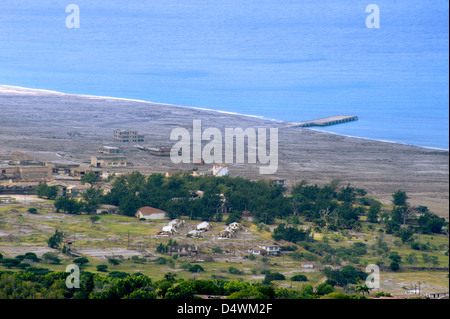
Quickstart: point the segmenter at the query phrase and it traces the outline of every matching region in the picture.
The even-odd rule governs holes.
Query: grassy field
[[[97,265],[108,265],[108,271],[120,271],[130,273],[140,272],[149,276],[154,280],[160,280],[167,272],[173,272],[182,278],[241,280],[256,282],[264,279],[264,271],[278,272],[286,276],[286,280],[274,282],[279,286],[299,288],[306,283],[289,281],[294,275],[305,274],[309,283],[316,285],[327,279],[320,271],[320,267],[327,266],[321,262],[323,256],[314,255],[316,260],[311,262],[306,258],[300,259],[289,256],[289,252],[284,252],[281,256],[248,258],[247,248],[263,243],[274,243],[270,233],[277,225],[272,225],[268,228],[261,228],[249,222],[244,222],[245,230],[238,233],[238,237],[228,240],[217,240],[217,233],[225,227],[225,222],[213,222],[213,229],[205,234],[205,238],[193,239],[186,238],[186,232],[200,222],[187,220],[183,231],[170,237],[156,237],[157,232],[169,221],[141,221],[133,217],[117,215],[101,215],[98,221],[93,222],[89,215],[71,215],[53,212],[44,207],[37,207],[37,214],[30,214],[27,209],[35,205],[12,204],[0,206],[0,253],[9,258],[28,252],[35,252],[39,256],[49,251],[58,252],[48,247],[47,240],[57,229],[67,234],[67,240],[72,242],[71,246],[89,259],[89,263],[84,266],[85,270],[95,273],[108,274],[97,270]],[[403,258],[399,272],[384,271],[382,275],[382,285],[392,292],[401,293],[404,289],[420,282],[430,289],[448,289],[448,271],[413,271],[407,267],[430,267],[431,265],[423,261],[422,254],[437,256],[440,267],[448,266],[449,260],[445,253],[448,249],[448,237],[444,235],[416,235],[416,241],[426,244],[430,250],[420,251],[412,249],[410,243],[402,244],[394,235],[382,234],[391,252],[395,251]],[[390,262],[385,255],[384,259],[372,248],[380,234],[380,224],[370,228],[368,223],[362,220],[363,228],[362,232],[350,232],[343,234],[314,231],[314,239],[320,243],[326,243],[335,248],[342,247],[350,248],[356,242],[367,244],[368,254],[358,257],[356,265],[363,269],[369,264],[379,264],[382,260],[388,266]],[[196,257],[175,257],[156,253],[156,247],[161,243],[166,244],[171,238],[181,244],[197,245],[203,253]],[[65,271],[65,267],[76,258],[60,254],[61,262],[58,266],[41,261],[33,265],[56,271]],[[120,264],[115,266],[109,264],[106,255],[122,256]],[[204,272],[192,273],[187,270],[189,265],[199,264],[204,268]],[[413,265],[406,263],[407,255],[416,254],[417,260]],[[313,269],[302,268],[305,262],[315,264]],[[223,253],[215,253],[211,250],[215,247],[220,247]],[[298,252],[309,252],[297,244]],[[305,222],[302,228],[314,226]],[[230,272],[230,267],[240,270]],[[6,269],[2,264],[0,269]]]

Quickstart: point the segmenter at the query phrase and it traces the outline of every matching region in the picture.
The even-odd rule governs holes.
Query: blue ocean
[[[127,0],[69,0],[13,0],[0,2],[0,84],[59,91],[69,93],[128,98],[247,114],[282,121],[304,121],[335,115],[358,115],[359,121],[327,127],[327,132],[449,150],[449,0],[338,0]],[[65,21],[72,12],[66,12],[66,7],[73,3],[79,7],[79,28],[68,28]],[[379,28],[367,28],[366,19],[371,13],[365,10],[372,3],[379,7]]]

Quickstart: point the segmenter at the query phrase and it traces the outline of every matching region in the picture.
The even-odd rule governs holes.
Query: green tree
[[[193,265],[189,268],[190,273],[191,272],[196,273],[200,272],[204,272],[204,270],[202,266],[197,264]]]
[[[392,261],[390,265],[390,269],[393,271],[395,271],[399,270],[400,266],[398,262],[394,261]]]
[[[192,299],[194,295],[195,291],[194,287],[194,283],[190,281],[184,281],[179,284],[175,286],[168,289],[166,294],[165,295],[165,299]]]
[[[32,214],[37,214],[37,209],[33,207],[32,207],[27,210],[27,211]]]
[[[103,192],[101,188],[97,188],[91,187],[81,194],[81,196],[84,202],[84,208],[86,212],[91,213],[95,211],[100,205],[102,201],[103,197]]]
[[[39,186],[38,186],[35,191],[36,196],[37,196],[41,198],[46,198],[52,200],[56,198],[58,193],[58,189],[57,186],[48,186],[47,184],[43,184]]]
[[[375,202],[371,204],[369,208],[367,217],[367,221],[371,223],[377,223],[379,214],[381,211],[381,203],[377,201],[375,201]]]
[[[367,293],[368,294],[370,292],[371,288],[370,288],[365,284],[363,285],[359,285],[357,286],[355,291],[358,293],[362,293],[363,295]]]
[[[420,232],[425,233],[423,234],[442,233],[442,229],[445,225],[449,225],[447,224],[444,218],[441,218],[427,211],[420,216],[418,221]]]
[[[99,177],[95,172],[91,170],[92,171],[90,171],[82,176],[81,181],[81,182],[83,185],[87,183],[90,184],[92,184],[98,181],[99,181]]]
[[[308,281],[308,278],[304,275],[299,274],[294,276],[291,279],[291,281]]]
[[[81,257],[74,259],[73,262],[81,267],[82,267],[88,263],[89,263],[89,260],[87,258],[83,257]]]
[[[399,231],[399,235],[403,244],[404,244],[412,240],[412,237],[414,234],[413,230],[410,228],[401,228]]]
[[[390,255],[389,254],[389,259],[390,259],[395,262],[400,263],[402,261],[402,257],[397,253],[399,252],[392,251]]]
[[[392,195],[393,199],[393,201],[392,201],[395,206],[407,206],[407,202],[408,197],[404,191],[399,190]]]
[[[342,201],[349,203],[355,202],[354,201],[356,197],[355,189],[349,186],[351,185],[349,183],[345,188],[341,188],[340,192],[337,195],[337,200]]]
[[[60,264],[61,260],[56,253],[52,252],[47,252],[42,255],[43,262],[44,261],[51,264]]]
[[[94,215],[95,216],[90,216],[89,218],[92,223],[94,224],[101,219],[100,216]]]
[[[63,241],[66,236],[66,234],[62,232],[61,232],[56,229],[54,234],[49,238],[47,242],[49,247],[56,249],[60,249]]]
[[[339,218],[343,219],[345,221],[355,220],[355,221],[359,219],[358,213],[352,205],[348,202],[345,202],[340,205],[339,206],[337,211]]]
[[[107,272],[108,270],[108,265],[102,264],[96,266],[97,270],[98,271],[103,272]]]
[[[56,199],[54,203],[56,210],[56,211],[60,212],[61,211],[65,212],[69,214],[80,214],[83,208],[83,204],[76,199],[75,198],[71,198],[67,196],[61,196]]]
[[[114,258],[109,258],[108,261],[108,263],[112,265],[112,266],[116,266],[120,264],[120,261],[118,259]]]
[[[316,294],[320,296],[322,295],[326,295],[335,291],[334,288],[330,285],[326,283],[320,283],[316,288]]]

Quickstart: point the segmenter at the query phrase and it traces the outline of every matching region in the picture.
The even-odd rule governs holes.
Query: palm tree
[[[366,293],[370,293],[370,290],[373,288],[369,288],[366,284],[362,285],[358,285],[356,288],[356,292],[358,293],[362,293],[364,295]]]

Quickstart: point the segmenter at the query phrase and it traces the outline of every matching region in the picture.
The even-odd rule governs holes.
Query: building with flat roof
[[[148,150],[149,154],[157,156],[170,156],[171,148],[167,147],[159,147],[155,148],[149,148]]]
[[[127,161],[125,156],[117,155],[102,155],[100,156],[91,156],[91,166],[96,167],[103,168],[122,167],[126,167],[127,165]]]
[[[139,135],[137,131],[116,129],[118,130],[114,130],[114,140],[120,142],[126,143],[137,142],[144,142],[144,139],[145,141],[144,135]]]
[[[100,146],[98,147],[97,148],[97,152],[104,155],[121,155],[123,154],[123,150],[118,147],[108,146]]]
[[[25,181],[29,182],[40,181],[51,181],[53,177],[52,167],[48,166],[39,166],[35,165],[31,166],[9,165],[2,165],[0,168],[0,180]]]

